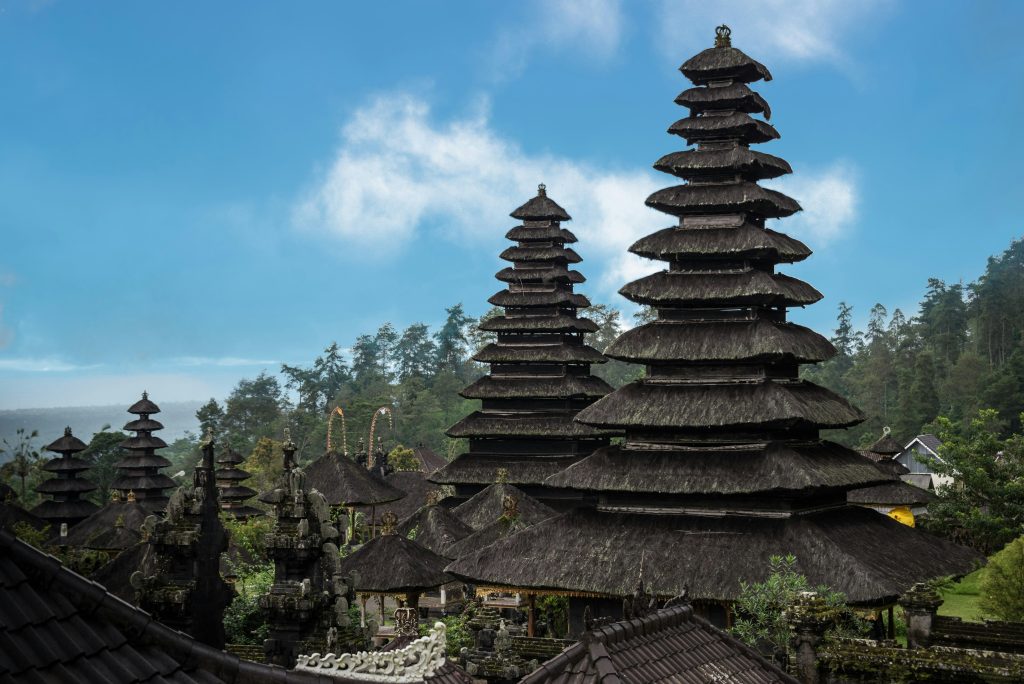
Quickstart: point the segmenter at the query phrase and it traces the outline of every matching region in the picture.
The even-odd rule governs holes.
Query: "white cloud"
[[[529,5],[527,19],[523,24],[502,31],[495,40],[492,56],[492,69],[496,78],[503,79],[518,75],[525,67],[529,57],[540,49],[568,51],[601,61],[609,60],[617,51],[622,40],[624,19],[621,0],[536,0]]]
[[[183,357],[176,357],[170,361],[174,365],[189,367],[202,367],[206,366],[223,367],[258,367],[275,366],[279,363],[274,360],[267,360],[251,359],[236,357],[215,357],[193,356],[185,356]]]
[[[675,59],[714,45],[713,27],[724,22],[732,28],[733,44],[760,61],[775,59],[844,62],[842,43],[848,32],[873,20],[890,4],[888,0],[730,0],[718,0],[712,3],[705,0],[662,0],[660,8],[659,43],[671,58]]]
[[[0,371],[30,372],[37,373],[67,372],[95,368],[97,365],[78,365],[54,358],[26,358],[0,358]]]
[[[807,242],[812,249],[820,248],[847,234],[856,218],[859,192],[856,173],[848,164],[838,162],[818,172],[799,172],[764,184],[797,199],[804,210],[775,227]]]

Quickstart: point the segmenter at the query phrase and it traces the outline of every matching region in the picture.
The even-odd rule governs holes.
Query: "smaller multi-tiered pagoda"
[[[566,493],[542,486],[545,479],[608,443],[608,432],[572,422],[578,412],[612,390],[608,384],[591,373],[591,364],[606,362],[601,353],[585,343],[585,334],[597,331],[597,325],[577,313],[591,305],[588,299],[572,289],[586,279],[570,266],[582,260],[568,244],[577,242],[576,236],[559,225],[571,216],[547,195],[545,186],[540,185],[536,196],[510,214],[523,222],[505,235],[516,244],[502,252],[501,258],[513,264],[495,275],[508,286],[487,300],[505,312],[481,323],[480,330],[496,335],[496,341],[484,347],[472,358],[490,365],[490,372],[460,392],[464,398],[481,400],[482,407],[447,430],[450,437],[469,439],[469,450],[429,477],[433,483],[454,485],[456,498],[464,501],[492,483],[499,468],[508,470],[508,482],[546,500],[561,500]]]
[[[98,510],[98,506],[90,501],[81,499],[82,495],[96,490],[98,486],[79,476],[90,469],[90,464],[74,455],[86,449],[87,445],[72,434],[71,427],[66,427],[63,436],[47,446],[46,450],[61,454],[42,466],[44,470],[54,473],[54,477],[39,484],[36,488],[37,493],[52,496],[51,500],[43,501],[31,511],[37,516],[45,520],[56,530],[60,529],[62,524],[66,524],[69,528],[88,517]]]
[[[126,440],[120,446],[129,453],[117,465],[119,476],[112,485],[126,500],[129,493],[133,493],[135,500],[152,512],[162,511],[167,506],[168,498],[165,492],[177,485],[171,478],[160,472],[161,468],[171,465],[169,460],[156,454],[156,449],[166,448],[167,444],[152,433],[163,429],[163,425],[149,416],[160,412],[159,407],[148,398],[148,393],[143,391],[141,399],[129,408],[128,412],[139,417],[125,424],[124,429],[137,434]]]
[[[221,507],[224,512],[236,519],[243,520],[262,515],[262,511],[246,503],[250,499],[257,495],[256,491],[242,483],[252,475],[238,466],[244,462],[245,458],[229,447],[225,447],[217,461],[219,466],[215,472],[216,482],[219,493]]]

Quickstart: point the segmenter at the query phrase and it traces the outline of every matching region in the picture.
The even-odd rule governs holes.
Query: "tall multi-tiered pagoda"
[[[129,408],[128,412],[139,417],[125,424],[124,429],[137,434],[119,445],[128,453],[116,465],[120,474],[111,486],[126,499],[131,492],[137,502],[152,512],[163,511],[168,501],[167,489],[176,487],[175,482],[159,470],[171,464],[169,460],[155,453],[156,449],[165,448],[166,444],[160,437],[154,436],[153,432],[163,429],[163,425],[149,416],[160,412],[159,407],[148,398],[148,392],[143,392],[141,399]]]
[[[505,312],[481,323],[480,330],[496,334],[496,340],[479,351],[473,359],[490,365],[490,372],[463,390],[462,397],[481,400],[483,407],[449,428],[448,436],[469,439],[469,450],[430,477],[434,483],[455,485],[456,497],[462,501],[494,482],[499,467],[508,470],[508,482],[548,500],[559,497],[558,492],[542,488],[545,479],[609,442],[605,431],[572,422],[575,414],[612,390],[602,379],[591,375],[591,364],[605,362],[603,355],[585,343],[585,334],[597,331],[597,325],[577,313],[591,305],[585,296],[573,292],[573,287],[586,279],[570,266],[582,260],[569,245],[578,239],[560,224],[571,216],[547,195],[545,185],[540,185],[536,196],[510,214],[523,222],[505,235],[516,244],[502,252],[501,258],[513,264],[495,275],[508,286],[488,300]]]
[[[217,460],[218,466],[215,474],[221,508],[229,515],[236,519],[244,520],[264,514],[261,510],[246,503],[250,499],[258,494],[255,490],[242,483],[251,477],[250,473],[239,467],[245,460],[243,456],[226,445]]]
[[[74,455],[88,448],[86,444],[73,435],[70,427],[66,427],[63,436],[45,447],[48,451],[61,454],[44,465],[43,469],[56,475],[36,486],[36,491],[41,494],[52,496],[51,500],[44,501],[34,508],[32,512],[49,523],[55,530],[59,530],[62,524],[66,524],[69,528],[98,511],[98,506],[90,501],[81,499],[81,496],[97,489],[96,485],[80,476],[90,469],[90,464]]]
[[[787,321],[787,308],[815,303],[821,296],[811,285],[777,272],[777,266],[802,260],[811,253],[803,243],[766,227],[765,222],[799,212],[797,201],[757,183],[792,171],[784,160],[752,149],[750,145],[778,138],[777,130],[754,114],[769,116],[768,104],[747,84],[771,77],[766,67],[731,46],[727,27],[719,27],[716,45],[687,61],[680,69],[695,85],[675,100],[691,112],[668,129],[694,147],[662,157],[654,167],[681,178],[685,183],[653,193],[646,204],[678,219],[676,224],[636,241],[631,252],[668,263],[666,269],[627,284],[620,292],[633,302],[654,307],[658,319],[622,334],[606,351],[607,356],[645,366],[645,377],[611,393],[577,414],[580,424],[625,432],[624,444],[606,447],[545,481],[548,486],[584,491],[592,506],[538,524],[457,561],[449,570],[480,585],[608,597],[627,595],[640,574],[657,595],[672,596],[688,585],[690,595],[708,605],[727,604],[740,594],[740,582],[763,579],[771,555],[792,553],[812,585],[826,584],[858,604],[885,605],[922,578],[966,572],[974,559],[972,552],[910,528],[868,509],[847,506],[846,491],[885,479],[872,463],[853,451],[819,437],[820,429],[855,426],[864,416],[839,396],[799,378],[799,366],[826,360],[835,349],[814,331]]]

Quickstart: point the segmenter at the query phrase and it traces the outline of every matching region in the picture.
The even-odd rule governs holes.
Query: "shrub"
[[[1024,537],[1020,537],[1010,543],[1003,549],[991,557],[982,572],[980,606],[989,614],[1001,620],[1015,622],[1024,621]]]

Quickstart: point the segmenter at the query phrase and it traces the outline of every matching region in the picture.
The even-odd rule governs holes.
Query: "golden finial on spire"
[[[72,430],[70,426],[66,426],[64,431],[64,435],[67,436],[71,436],[72,434]]]
[[[382,517],[382,535],[392,535],[396,533],[396,528],[398,520],[397,516],[394,512],[389,510]]]
[[[495,483],[508,483],[509,472],[507,468],[501,467],[496,470],[496,476]]]
[[[134,503],[136,500],[136,495],[134,491],[133,490],[129,490],[127,494],[127,502],[130,503]]]
[[[731,30],[727,25],[723,24],[715,28],[716,30],[715,47],[731,47]]]
[[[543,182],[538,185],[538,196],[542,197],[546,197],[546,186]]]

